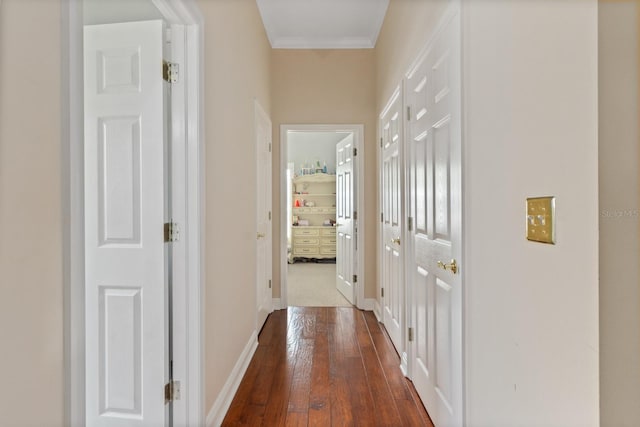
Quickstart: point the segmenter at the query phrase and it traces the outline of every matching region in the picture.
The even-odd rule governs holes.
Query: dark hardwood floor
[[[274,312],[268,319],[259,337],[259,345],[223,422],[222,426],[351,426],[433,426],[411,383],[403,375],[399,367],[400,360],[387,335],[372,313],[344,307],[297,307]]]

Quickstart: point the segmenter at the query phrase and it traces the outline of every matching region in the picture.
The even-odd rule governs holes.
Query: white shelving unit
[[[336,176],[320,173],[299,176],[293,179],[292,210],[292,248],[290,262],[298,258],[312,258],[323,259],[336,257],[336,230],[334,225],[336,216]],[[331,221],[331,225],[325,225],[326,221]]]

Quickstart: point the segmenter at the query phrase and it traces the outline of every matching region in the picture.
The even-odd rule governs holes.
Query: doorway
[[[96,399],[101,402],[100,415],[114,415],[104,425],[120,425],[128,420],[140,426],[201,424],[203,420],[202,355],[201,211],[200,206],[203,177],[200,161],[203,134],[201,125],[202,105],[199,98],[201,81],[201,33],[202,17],[196,6],[182,1],[146,0],[102,2],[87,0],[78,2],[63,2],[64,37],[63,58],[66,79],[63,83],[66,145],[68,175],[64,177],[70,221],[65,233],[65,367],[66,425],[85,425],[96,410],[89,405]],[[86,172],[98,168],[96,183],[104,189],[117,182],[100,183],[99,176],[106,176],[106,163],[85,162],[85,155],[91,155],[85,144],[85,119],[83,31],[85,24],[108,25],[155,20],[163,23],[164,29],[158,33],[159,49],[168,63],[179,64],[181,74],[172,83],[165,110],[170,113],[159,120],[162,131],[169,136],[166,146],[170,156],[160,150],[159,169],[165,171],[160,179],[169,198],[163,197],[163,210],[171,211],[170,226],[172,262],[164,264],[172,267],[164,272],[177,286],[167,288],[162,305],[167,326],[173,331],[173,338],[164,342],[162,352],[173,353],[165,366],[161,368],[170,382],[160,384],[158,394],[145,383],[150,364],[141,364],[142,353],[136,337],[140,328],[132,329],[131,352],[112,356],[129,356],[130,380],[119,383],[121,394],[105,395],[105,387],[100,387],[100,395],[95,396],[88,373],[95,371],[96,358],[86,351],[93,341],[107,343],[106,328],[115,328],[129,320],[129,325],[140,326],[143,320],[139,315],[142,302],[135,290],[137,284],[109,283],[95,289],[100,298],[98,302],[114,314],[107,319],[107,310],[99,310],[97,319],[90,316],[95,300],[85,286],[86,275],[94,266],[87,267],[92,255],[87,256],[86,238],[92,234],[85,220],[91,200],[84,189],[93,182]],[[112,216],[106,220],[98,215],[97,229],[104,231],[100,224],[111,226],[107,233],[99,232],[100,246],[122,249],[128,245],[130,249],[143,246],[138,240],[150,243],[149,236],[138,234],[140,221],[147,221],[140,213],[135,200],[139,200],[138,168],[142,159],[149,163],[144,151],[137,149],[136,132],[126,137],[127,113],[122,112],[102,123],[100,129],[106,132],[105,123],[112,126],[111,140],[120,130],[123,138],[107,150],[103,139],[97,146],[102,155],[117,154],[131,160],[124,163],[111,161],[114,178],[129,178],[131,194],[124,194],[119,186],[110,196],[121,194],[120,202],[130,205],[130,215],[124,215],[122,210],[109,211],[102,197],[97,209]],[[133,80],[139,69],[135,51],[124,61],[113,55],[128,51],[126,46],[93,57],[102,61],[102,70],[113,71],[113,66],[131,65],[131,72],[116,72],[111,80],[100,79],[101,83],[111,85],[99,94],[117,86],[134,94],[136,86],[124,84],[129,76]],[[153,411],[147,405],[144,418],[136,414],[143,408],[142,389],[154,398]],[[114,380],[101,369],[98,381]],[[101,332],[93,339],[88,332],[96,325]],[[118,310],[126,312],[131,316],[116,316]],[[120,166],[131,173],[117,174]],[[158,75],[162,76],[163,68],[158,66]],[[173,402],[165,406],[166,397]],[[107,222],[119,218],[126,221]]]
[[[362,252],[358,250],[361,237],[357,230],[363,226],[356,218],[361,192],[359,174],[363,173],[361,163],[362,155],[357,156],[363,133],[362,125],[281,125],[281,194],[286,194],[281,203],[281,306],[352,306],[363,300],[363,291],[356,285]]]

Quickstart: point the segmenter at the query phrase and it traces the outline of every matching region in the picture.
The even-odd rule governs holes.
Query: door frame
[[[203,267],[204,249],[201,234],[204,229],[204,100],[201,95],[204,81],[203,16],[193,0],[151,0],[172,28],[172,61],[179,62],[182,83],[172,88],[172,139],[182,141],[173,147],[172,174],[174,199],[174,220],[181,225],[181,236],[187,243],[179,250],[174,250],[174,267],[185,283],[185,287],[175,286],[173,295],[174,361],[174,378],[183,382],[180,404],[174,406],[174,425],[204,425],[204,346],[203,329],[204,273]],[[62,4],[61,23],[61,91],[62,181],[63,215],[68,219],[63,226],[64,336],[65,425],[84,425],[85,417],[84,266],[84,190],[83,19],[83,5],[81,0],[64,0]]]
[[[322,124],[281,124],[280,129],[280,162],[279,166],[280,178],[280,278],[280,308],[288,307],[287,294],[288,287],[287,272],[288,265],[287,258],[287,188],[286,175],[288,152],[288,131],[305,132],[352,132],[354,136],[354,147],[357,151],[354,166],[356,170],[356,181],[355,185],[356,197],[354,209],[358,212],[356,244],[357,245],[356,264],[354,271],[358,278],[355,296],[355,306],[360,309],[366,309],[364,290],[365,278],[364,258],[365,238],[365,215],[363,211],[365,205],[364,196],[365,179],[364,174],[365,157],[364,142],[364,124],[346,124],[342,125]]]

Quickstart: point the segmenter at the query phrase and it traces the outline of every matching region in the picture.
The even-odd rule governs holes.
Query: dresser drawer
[[[307,236],[319,236],[319,229],[297,228],[293,227],[293,236],[295,237],[302,236],[306,237]]]
[[[320,254],[319,253],[319,250],[317,246],[315,247],[294,247],[293,253],[295,257],[297,255],[301,256],[316,255]]]
[[[335,246],[336,242],[336,237],[334,236],[332,237],[322,237],[320,243],[323,245],[331,245]]]
[[[320,254],[325,255],[335,255],[336,253],[336,249],[335,245],[333,246],[321,246],[320,249]]]
[[[296,237],[294,240],[294,246],[300,246],[298,245],[307,246],[316,246],[318,245],[320,241],[318,238],[310,237]]]
[[[326,227],[328,228],[323,228],[321,231],[321,235],[324,236],[336,236],[336,229],[333,227]]]

